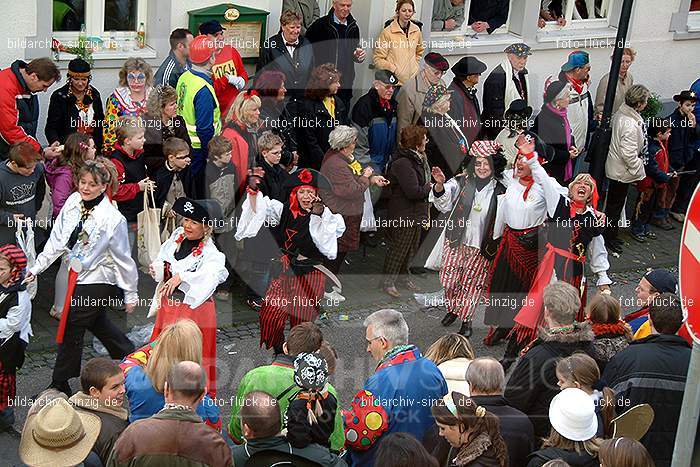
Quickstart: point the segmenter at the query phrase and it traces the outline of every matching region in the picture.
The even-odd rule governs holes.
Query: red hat
[[[198,35],[192,41],[189,48],[191,62],[195,64],[199,64],[207,62],[215,51],[216,50],[214,42],[205,35]]]

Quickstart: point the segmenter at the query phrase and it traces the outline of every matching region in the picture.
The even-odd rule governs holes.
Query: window
[[[696,39],[700,37],[700,0],[680,0],[678,10],[672,15],[670,27],[670,31],[674,32],[674,40]]]
[[[436,20],[445,19],[442,17],[453,18],[455,14],[459,14],[461,18],[455,22],[461,23],[461,26],[457,26],[452,29],[439,29],[433,28],[433,33],[441,33],[446,36],[466,36],[473,39],[490,35],[486,31],[478,32],[469,26],[470,12],[473,10],[476,17],[474,22],[490,22],[492,27],[494,22],[505,23],[493,30],[492,34],[507,33],[509,29],[509,21],[510,6],[517,0],[500,0],[500,2],[492,3],[493,8],[489,8],[489,18],[479,16],[479,12],[484,11],[482,4],[483,0],[433,0],[433,12],[437,15]]]
[[[53,0],[53,6],[54,10],[53,37],[64,43],[77,40],[81,25],[85,25],[85,30],[87,38],[97,38],[102,41],[98,51],[133,51],[136,47],[134,40],[140,23],[147,24],[147,0]]]

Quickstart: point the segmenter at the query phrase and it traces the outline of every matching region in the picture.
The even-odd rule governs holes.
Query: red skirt
[[[216,309],[214,301],[210,298],[197,308],[193,309],[178,300],[173,300],[163,297],[161,301],[152,335],[150,341],[155,341],[165,327],[182,319],[189,319],[195,322],[201,331],[203,343],[202,354],[203,359],[202,366],[206,371],[208,382],[208,395],[213,399],[216,394],[216,335],[217,331],[216,320]]]
[[[450,247],[448,242],[444,243],[442,263],[439,276],[445,291],[445,300],[447,311],[456,315],[464,322],[471,319],[479,303],[486,298],[486,291],[490,272],[491,262],[481,255],[478,248],[462,245],[456,248]]]
[[[260,344],[268,349],[272,347],[281,347],[285,340],[284,331],[288,316],[291,328],[303,322],[314,321],[318,316],[325,285],[325,276],[319,271],[315,269],[300,276],[284,273],[272,280],[269,286],[259,315],[261,335]]]

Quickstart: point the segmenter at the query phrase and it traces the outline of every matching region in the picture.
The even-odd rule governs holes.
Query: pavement
[[[394,308],[403,312],[410,328],[410,341],[424,351],[442,334],[458,331],[459,323],[454,323],[448,330],[439,325],[445,309],[425,306],[414,299],[413,294],[401,289],[402,297],[394,300],[380,290],[382,269],[386,247],[382,235],[378,233],[379,245],[350,253],[342,271],[343,294],[348,300],[336,306],[324,307],[325,314],[318,321],[326,339],[335,347],[339,357],[336,373],[330,378],[339,395],[339,406],[346,407],[375,367],[365,350],[363,319],[372,312],[382,308]],[[235,284],[229,302],[217,301],[217,377],[219,388],[217,395],[224,419],[224,425],[228,424],[231,398],[235,396],[238,381],[252,368],[270,363],[272,352],[260,350],[257,314],[245,305],[242,284]],[[39,279],[39,290],[34,303],[32,323],[34,335],[28,347],[26,363],[18,373],[16,419],[15,428],[21,431],[31,399],[49,384],[55,356],[54,338],[58,322],[47,314],[53,300],[53,279],[56,271],[49,269]],[[620,238],[626,242],[619,257],[610,256],[613,295],[619,297],[625,314],[636,309],[634,288],[648,268],[671,268],[677,271],[681,225],[675,222],[676,230],[665,231],[652,227],[658,238],[640,245],[623,231]],[[471,340],[477,356],[502,356],[503,347],[486,347],[481,343],[487,332],[482,323],[483,307],[478,308],[474,321],[474,334]],[[131,315],[109,310],[110,316],[119,327],[127,332],[153,321],[145,318],[147,311],[145,303]],[[7,434],[0,434],[0,465],[15,465],[19,463],[17,456],[18,439]],[[433,272],[413,277],[423,292],[434,292],[440,289],[437,274]],[[151,297],[156,284],[146,274],[140,274],[139,297]],[[83,361],[98,354],[93,347],[93,338],[87,333]],[[76,391],[80,383],[73,379],[72,386]],[[594,293],[595,287],[589,287],[589,293]]]

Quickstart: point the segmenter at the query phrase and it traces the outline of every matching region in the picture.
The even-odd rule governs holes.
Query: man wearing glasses
[[[398,110],[397,135],[400,135],[402,129],[410,125],[417,123],[423,109],[423,103],[427,92],[430,87],[439,83],[446,87],[446,84],[441,78],[449,68],[449,63],[440,53],[432,52],[426,55],[424,59],[424,64],[420,72],[406,82],[397,96]]]

